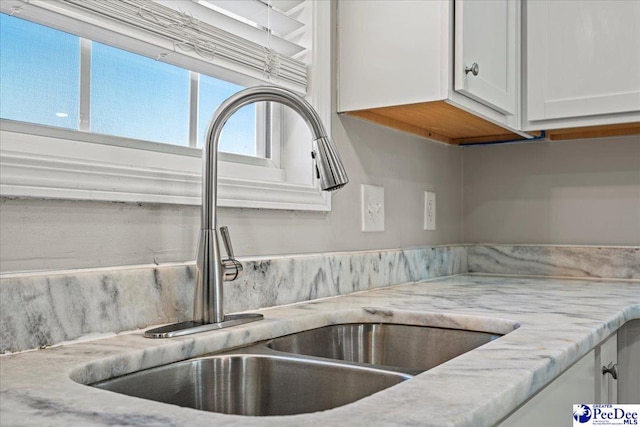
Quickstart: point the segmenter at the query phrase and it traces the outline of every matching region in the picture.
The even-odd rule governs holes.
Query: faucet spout
[[[282,104],[293,109],[305,120],[313,135],[313,155],[318,164],[322,190],[330,191],[339,189],[349,181],[333,142],[328,138],[327,133],[315,109],[305,100],[291,91],[282,88],[271,86],[257,86],[240,91],[233,95],[221,104],[215,113],[209,125],[203,155],[203,178],[202,229],[215,229],[215,205],[217,201],[217,160],[219,139],[224,125],[229,118],[239,109],[252,103],[268,101]]]
[[[242,269],[241,264],[234,259],[230,246],[230,241],[225,231],[225,243],[229,258],[222,261],[216,228],[217,192],[217,163],[219,139],[224,125],[235,112],[244,106],[252,103],[265,101],[280,103],[293,109],[305,120],[313,135],[312,154],[318,174],[321,189],[327,191],[337,190],[348,183],[348,178],[333,142],[328,136],[317,113],[307,101],[289,90],[272,86],[259,86],[246,89],[235,94],[222,103],[215,113],[209,125],[203,155],[201,231],[196,263],[197,269],[195,288],[194,309],[193,321],[166,326],[145,332],[146,337],[164,337],[177,336],[234,325],[262,319],[262,315],[252,314],[225,315],[223,305],[223,284],[225,280],[234,280]]]

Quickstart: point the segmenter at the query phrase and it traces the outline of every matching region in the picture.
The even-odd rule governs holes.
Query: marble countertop
[[[348,421],[350,425],[387,425],[488,426],[496,423],[630,319],[640,318],[640,282],[618,281],[599,281],[460,275],[261,310],[266,320],[224,330],[165,340],[144,339],[141,331],[111,337],[0,357],[0,420],[3,425],[57,425],[78,426],[95,425],[188,426],[210,425],[265,426],[335,425]],[[242,417],[205,412],[130,397],[86,386],[82,384],[257,341],[330,324],[357,321],[381,321],[477,330],[507,334],[499,339],[421,374],[412,379],[345,406],[318,413],[273,417]]]

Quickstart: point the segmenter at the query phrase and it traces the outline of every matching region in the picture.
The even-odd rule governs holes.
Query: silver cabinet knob
[[[471,67],[465,67],[465,74],[467,74],[470,72],[475,76],[477,76],[479,73],[479,66],[477,63],[473,63]]]
[[[617,380],[617,365],[612,362],[611,362],[606,366],[602,366],[602,371],[603,375],[609,374],[614,378],[612,379]]]

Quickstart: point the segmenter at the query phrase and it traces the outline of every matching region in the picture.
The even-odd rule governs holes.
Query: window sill
[[[114,145],[107,145],[7,131],[5,125],[0,132],[0,195],[4,197],[39,198],[193,205],[201,205],[201,159],[192,155],[182,155]],[[321,211],[331,211],[331,197],[314,186],[284,182],[284,173],[278,169],[219,161],[218,206],[229,207]]]

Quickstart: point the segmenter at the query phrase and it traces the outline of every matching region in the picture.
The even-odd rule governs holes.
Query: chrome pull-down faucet
[[[263,315],[250,313],[225,315],[223,307],[223,281],[234,280],[242,270],[242,266],[234,257],[228,232],[225,226],[220,228],[228,259],[222,260],[216,230],[217,186],[217,157],[219,140],[223,126],[236,111],[246,105],[263,101],[280,103],[293,109],[306,121],[313,135],[312,154],[322,190],[329,191],[337,190],[348,183],[348,178],[333,142],[329,138],[317,113],[309,103],[299,96],[288,90],[272,86],[259,86],[242,90],[224,101],[214,114],[209,126],[203,156],[201,231],[196,263],[197,267],[195,290],[193,320],[169,325],[145,331],[145,337],[159,338],[179,336],[237,325],[262,319]]]

